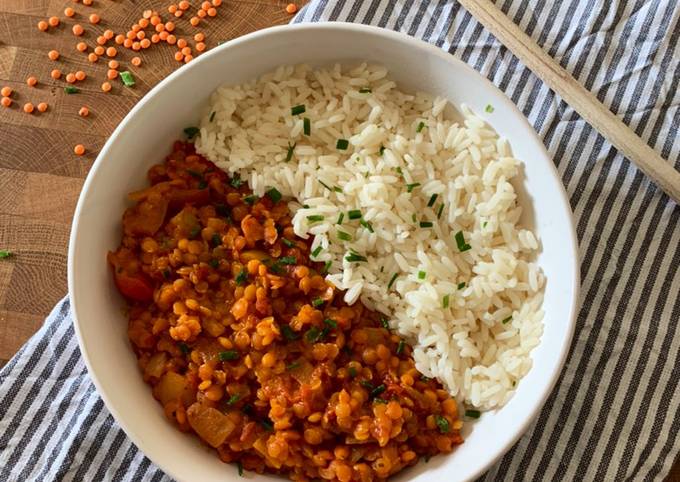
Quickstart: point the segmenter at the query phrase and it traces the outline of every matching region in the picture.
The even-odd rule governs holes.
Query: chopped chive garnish
[[[6,250],[0,250],[0,259],[4,259],[8,258],[12,256],[12,254],[10,251]]]
[[[395,168],[395,171],[398,173],[403,176],[403,172],[401,166],[400,168],[399,166]]]
[[[135,80],[133,74],[128,71],[124,71],[119,74],[122,81],[125,86],[130,87],[135,85]]]
[[[435,417],[435,421],[438,428],[440,432],[444,434],[449,432],[449,424],[448,420],[444,417],[440,415],[436,415]]]
[[[329,270],[332,265],[332,261],[328,260],[330,261],[326,261],[326,262],[323,269],[323,274],[328,273]]]
[[[370,93],[373,91],[369,88],[365,87],[359,89],[359,93]]]
[[[245,182],[239,177],[241,176],[237,173],[232,176],[232,177],[229,182],[229,183],[233,188],[238,189]]]
[[[285,339],[289,341],[293,341],[297,339],[299,337],[298,336],[287,323],[281,326],[281,331]]]
[[[506,324],[512,320],[512,316],[510,316],[502,320],[502,324]]]
[[[223,351],[218,354],[218,357],[220,361],[231,361],[236,360],[241,357],[240,356],[240,355],[237,351],[233,350],[226,350],[228,351]]]
[[[481,416],[481,412],[477,410],[469,409],[468,408],[465,412],[465,416],[469,418],[477,419]]]
[[[219,266],[219,260],[218,260],[214,258],[209,261],[209,264],[212,268],[217,269]]]
[[[323,249],[321,245],[317,246],[311,253],[312,258],[313,257],[316,257],[321,253],[322,249]]]
[[[236,276],[235,281],[237,285],[242,285],[246,282],[248,275],[246,270],[241,270],[239,274]]]
[[[77,88],[72,86],[67,86],[65,87],[64,88],[64,92],[67,94],[75,94],[80,92],[81,91]]]
[[[371,223],[365,220],[361,219],[360,222],[361,225],[365,228],[371,233],[374,233],[374,230]]]
[[[442,308],[446,309],[447,308],[449,307],[450,297],[448,294],[444,296],[442,300]]]
[[[298,361],[296,361],[286,366],[286,369],[290,371],[291,370],[293,370],[299,367],[302,364]]]
[[[285,238],[281,238],[281,240],[287,247],[291,248],[296,247],[296,244],[292,241],[289,240]]]
[[[411,193],[415,187],[417,187],[421,185],[420,183],[411,183],[413,184],[408,184],[406,185],[407,189],[407,192]]]
[[[313,326],[306,332],[305,337],[305,338],[309,343],[314,343],[320,340],[322,331],[317,328],[319,327]]]
[[[462,282],[458,284],[457,287],[459,290],[465,288],[466,284],[465,282]]]
[[[352,210],[348,211],[348,218],[351,220],[360,219],[362,216],[362,214],[360,210]]]
[[[196,238],[201,231],[201,227],[199,226],[194,226],[196,227],[192,228],[189,234],[189,236],[191,239]]]
[[[253,205],[259,199],[258,196],[254,195],[247,195],[249,196],[245,196],[243,199],[244,202],[250,205]]]
[[[345,139],[338,139],[336,144],[336,148],[340,150],[345,150],[347,149],[349,145],[349,141]]]
[[[383,384],[381,384],[374,388],[370,393],[371,397],[376,397],[381,394],[386,390],[386,386]]]
[[[322,215],[310,215],[306,217],[308,221],[313,222],[319,222],[324,220],[324,216]]]
[[[344,212],[341,212],[339,215],[338,219],[336,223],[336,224],[341,225],[344,218]]]
[[[266,430],[270,432],[274,430],[273,424],[272,424],[270,420],[266,419],[264,419],[260,421],[260,425]]]
[[[352,236],[349,234],[345,232],[341,231],[337,231],[337,234],[338,238],[344,241],[350,241],[352,240]]]
[[[489,221],[484,221],[482,224],[482,228],[485,228],[487,226],[488,222]]]
[[[295,116],[303,113],[307,110],[306,109],[305,105],[298,105],[291,108],[291,115]]]
[[[427,274],[425,271],[419,271],[417,275],[419,280],[424,280],[426,278]]]
[[[233,405],[239,401],[241,397],[241,395],[239,394],[234,394],[227,400],[226,404],[229,406]]]
[[[444,204],[442,203],[439,208],[437,212],[437,218],[440,219],[443,212],[444,206]]]
[[[488,113],[492,113],[494,112],[494,108],[491,104],[487,104],[486,108],[485,106],[485,111]]]
[[[324,181],[319,180],[319,182],[322,186],[330,191],[335,191],[337,192],[335,188],[332,188],[323,182]]]
[[[166,267],[166,269],[162,271],[163,277],[166,279],[170,279],[171,275],[171,273],[170,269],[167,269]],[[0,258],[3,258],[2,253],[1,251],[0,254]]]
[[[386,149],[384,145],[381,145],[379,150],[379,154],[382,156],[384,153],[385,149]]]
[[[286,256],[278,259],[277,262],[281,264],[288,265],[296,264],[297,262],[296,257],[294,256]]]
[[[419,224],[420,227],[423,228],[429,228],[433,227],[433,223],[428,221],[421,221]]]
[[[240,477],[243,477],[244,470],[241,462],[239,460],[237,463],[237,467],[238,473]]]
[[[187,344],[186,343],[180,342],[178,345],[179,348],[181,352],[185,355],[189,354],[191,350]]]
[[[349,253],[345,258],[346,261],[351,262],[366,262],[367,258],[364,256],[360,255],[356,253]]]
[[[356,368],[352,366],[348,368],[348,372],[351,378],[352,376],[352,378],[356,377],[357,373],[357,372]]]
[[[420,133],[423,129],[426,126],[424,122],[421,121],[418,125],[416,131],[418,133]]]
[[[332,319],[328,318],[327,318],[325,319],[324,320],[325,325],[326,324],[330,327],[334,329],[336,329],[338,326],[336,321]]]
[[[187,169],[186,172],[196,179],[198,179],[202,180],[203,178],[203,174],[197,171],[189,169]]]
[[[396,352],[398,355],[402,353],[405,347],[405,342],[402,340],[400,340],[397,347]]]
[[[428,207],[432,207],[435,203],[438,196],[438,194],[434,193],[436,194],[432,194],[427,204]]]
[[[333,189],[333,191],[340,193],[344,192],[343,191],[343,189],[337,186],[334,186]]]
[[[413,213],[411,218],[414,223],[416,222],[417,218],[415,213]]]
[[[210,116],[209,118],[209,122],[211,122],[211,124],[214,120],[216,113],[217,112],[213,111]]]
[[[382,327],[389,331],[390,329],[389,321],[387,318],[383,317],[380,320]]]
[[[222,240],[221,236],[217,233],[214,233],[211,239],[211,245],[212,243],[213,247],[216,247],[222,244]]]
[[[390,280],[387,287],[388,291],[392,286],[393,284],[396,280],[398,276],[398,273],[394,273],[394,274]]]
[[[322,305],[324,302],[324,300],[318,297],[316,298],[314,298],[311,303],[314,307],[318,307]]]
[[[365,380],[361,380],[363,381],[360,381],[360,384],[366,388],[372,391],[374,387],[373,388],[373,384],[369,381]]]
[[[309,118],[305,117],[303,120],[303,129],[304,135],[309,136],[310,136],[311,132],[311,122]]]
[[[465,242],[464,235],[462,231],[458,231],[455,235],[455,239],[457,244],[457,246],[460,252],[464,252],[471,249],[471,246]]]
[[[266,191],[266,195],[275,203],[278,203],[282,198],[282,194],[275,188],[273,187]]]
[[[292,146],[289,142],[288,144],[288,148],[285,160],[286,163],[291,161],[291,160],[293,156],[294,150],[296,146],[296,143],[293,143]]]

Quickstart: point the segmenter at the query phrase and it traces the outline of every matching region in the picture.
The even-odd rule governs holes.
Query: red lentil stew
[[[128,196],[136,204],[124,213],[122,245],[108,256],[117,288],[128,301],[129,335],[143,375],[170,420],[183,432],[194,432],[205,443],[214,448],[222,461],[237,463],[240,469],[278,473],[296,480],[381,481],[423,458],[450,451],[462,441],[457,405],[437,381],[424,378],[416,371],[409,346],[391,331],[381,316],[358,303],[347,307],[339,291],[325,281],[323,263],[310,262],[309,242],[295,237],[287,204],[275,188],[259,199],[236,177],[231,178],[195,152],[191,143],[177,142],[165,162],[149,169],[150,187]]]

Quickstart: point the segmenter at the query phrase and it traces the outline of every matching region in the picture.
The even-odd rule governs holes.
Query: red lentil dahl
[[[358,303],[347,307],[338,291],[322,277],[323,264],[309,261],[309,243],[294,236],[290,212],[277,190],[257,199],[239,178],[231,178],[193,151],[193,144],[177,142],[165,163],[153,166],[147,173],[152,186],[129,196],[137,204],[124,212],[122,245],[108,255],[117,287],[129,302],[129,336],[145,379],[170,420],[182,431],[195,433],[226,462],[236,462],[246,470],[276,472],[297,480],[380,481],[425,457],[452,450],[462,440],[456,403],[438,382],[421,377],[414,366],[410,347],[384,326],[380,315]]]

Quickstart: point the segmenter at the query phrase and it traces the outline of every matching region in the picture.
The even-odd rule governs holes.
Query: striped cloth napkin
[[[539,80],[453,0],[345,1],[313,0],[294,22],[337,20],[373,24],[425,39],[467,62],[502,89],[526,115],[547,146],[566,187],[576,219],[581,251],[582,303],[573,344],[559,382],[538,418],[516,445],[482,478],[486,480],[662,480],[680,451],[680,333],[677,328],[680,317],[680,208],[674,204]],[[67,298],[56,307],[41,330],[0,373],[0,481],[49,480],[171,480],[136,449],[108,413],[88,377],[75,340]],[[677,168],[679,163],[680,88],[680,4],[675,0],[592,0],[532,1],[495,0],[502,10]]]

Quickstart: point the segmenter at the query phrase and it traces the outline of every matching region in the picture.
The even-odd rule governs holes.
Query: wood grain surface
[[[0,108],[0,250],[9,250],[13,257],[0,261],[0,365],[4,364],[39,327],[53,305],[67,293],[66,276],[67,250],[71,219],[82,184],[97,153],[113,130],[129,110],[151,87],[182,64],[174,60],[175,47],[159,44],[138,54],[143,61],[139,68],[128,64],[134,53],[120,47],[117,58],[123,67],[133,72],[137,82],[133,89],[125,88],[116,80],[110,93],[103,93],[100,88],[107,70],[103,59],[94,64],[88,62],[85,55],[75,50],[75,44],[81,40],[93,48],[97,36],[107,29],[124,33],[139,19],[144,9],[154,9],[168,17],[168,3],[155,0],[97,0],[90,6],[68,0],[0,0],[0,86],[9,85],[14,91],[12,108]],[[207,19],[197,29],[189,25],[190,14],[175,20],[177,37],[189,37],[199,30],[206,33],[208,47],[256,30],[289,22],[292,16],[285,12],[287,2],[275,0],[224,0],[216,17]],[[49,73],[55,68],[65,72],[84,70],[89,78],[79,83],[80,93],[68,96],[64,91],[65,82],[52,80]],[[41,114],[25,114],[20,107],[27,102],[48,102],[49,110]],[[36,28],[37,23],[52,15],[60,17],[61,25],[44,33]],[[86,34],[79,39],[70,32],[75,22],[85,26]],[[680,482],[680,463],[676,462],[667,482]],[[62,56],[56,63],[47,59],[47,51],[57,49]],[[86,19],[94,11],[103,19],[98,25],[90,25]],[[73,146],[83,144],[88,149],[84,156],[73,155]],[[78,117],[78,109],[84,105],[89,106],[90,114],[87,118]],[[63,10],[70,5],[77,13],[72,19],[65,18]],[[29,87],[25,80],[31,75],[38,78],[37,86]],[[197,0],[191,0],[191,13],[199,6]]]

